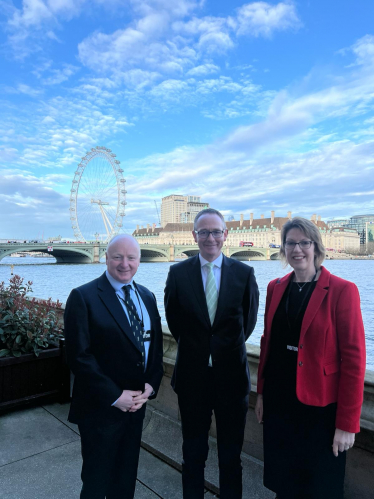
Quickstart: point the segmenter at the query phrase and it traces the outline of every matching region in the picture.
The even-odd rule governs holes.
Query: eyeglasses
[[[210,231],[203,229],[204,230],[196,231],[195,229],[195,232],[201,240],[202,239],[207,239],[212,233],[212,236],[216,239],[220,239],[225,231],[223,230],[216,230]]]
[[[314,241],[303,240],[299,242],[287,241],[285,241],[284,246],[288,249],[294,249],[298,244],[301,249],[309,249]]]

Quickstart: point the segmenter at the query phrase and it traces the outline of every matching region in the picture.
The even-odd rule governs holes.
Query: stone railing
[[[355,447],[347,453],[346,481],[346,499],[361,499],[373,497],[374,481],[374,371],[367,371],[365,380],[364,397],[361,420],[361,431],[356,437]],[[259,347],[247,344],[247,354],[251,377],[250,408],[248,412],[243,451],[248,456],[257,460],[263,461],[262,438],[262,425],[258,424],[254,412],[256,397],[257,371],[259,360]],[[177,345],[166,326],[163,326],[164,346],[164,375],[157,399],[151,402],[152,408],[164,414],[173,421],[179,421],[180,417],[178,409],[177,398],[170,385],[170,380],[176,359]],[[214,420],[210,431],[212,437],[216,437]],[[193,369],[193,358],[191,366]]]

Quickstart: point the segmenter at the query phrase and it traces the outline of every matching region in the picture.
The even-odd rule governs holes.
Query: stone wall
[[[356,437],[356,442],[354,448],[348,452],[347,458],[346,481],[346,499],[368,499],[373,497],[374,481],[374,371],[367,371],[365,380],[364,397],[361,420],[361,431]],[[250,408],[248,414],[243,451],[251,458],[262,461],[263,457],[262,444],[262,425],[258,424],[254,412],[256,398],[257,370],[259,359],[259,347],[252,345],[247,345],[247,354],[250,370],[252,387],[250,395]],[[171,378],[175,362],[177,347],[176,342],[170,334],[166,326],[164,326],[164,368],[165,372],[157,399],[151,402],[152,407],[176,421],[180,421],[177,398],[170,385]],[[210,436],[215,437],[215,426],[213,422]]]

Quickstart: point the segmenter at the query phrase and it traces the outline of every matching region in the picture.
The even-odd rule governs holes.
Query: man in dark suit
[[[259,294],[252,267],[224,256],[221,251],[223,244],[227,237],[227,230],[221,213],[210,208],[200,212],[195,218],[193,236],[199,247],[199,255],[171,266],[165,287],[165,311],[169,329],[178,343],[178,353],[172,380],[172,386],[177,394],[182,423],[183,443],[183,465],[182,469],[183,497],[187,499],[199,499],[204,497],[204,468],[208,453],[208,436],[213,410],[216,418],[220,479],[220,499],[236,499],[242,497],[242,470],[240,456],[243,442],[250,387],[250,383],[245,342],[253,331],[257,317]]]
[[[130,499],[134,497],[143,419],[147,400],[156,396],[163,375],[161,322],[154,295],[146,288],[134,282],[133,278],[140,264],[140,248],[138,242],[130,235],[118,235],[108,245],[106,256],[107,271],[100,277],[72,291],[66,303],[65,316],[65,332],[68,363],[75,376],[72,401],[68,420],[78,424],[81,436],[83,464],[81,499]]]

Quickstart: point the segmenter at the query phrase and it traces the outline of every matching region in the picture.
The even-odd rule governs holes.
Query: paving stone
[[[165,499],[180,499],[182,496],[182,484],[181,473],[145,450],[141,449],[139,462],[138,475],[138,480],[144,484]]]
[[[160,497],[157,495],[142,484],[139,482],[137,482],[136,486],[134,499],[155,499]]]
[[[180,470],[182,466],[182,436],[180,423],[169,417],[155,410],[147,408],[147,412],[149,412],[151,416],[147,425],[142,434],[142,446],[146,449],[150,451],[155,455],[161,457],[164,461]]]
[[[74,431],[78,433],[79,433],[78,426],[75,424],[68,421],[68,415],[70,408],[70,403],[61,404],[57,403],[53,403],[53,404],[44,405],[43,408],[69,427]]]
[[[0,416],[0,439],[1,445],[0,466],[23,459],[35,454],[78,440],[79,436],[65,425],[51,415],[41,407],[29,409],[23,410]]]
[[[24,459],[4,466],[0,468],[0,479],[1,489],[0,496],[15,499],[57,499],[78,498],[80,493],[81,485],[80,473],[81,469],[80,441],[78,440]]]

